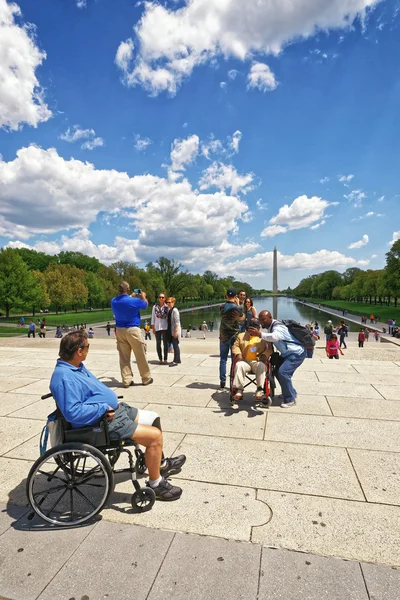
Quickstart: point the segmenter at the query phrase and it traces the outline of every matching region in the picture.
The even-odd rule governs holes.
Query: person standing
[[[253,304],[253,300],[250,298],[246,298],[244,305],[245,317],[245,330],[247,331],[248,328],[252,319],[257,319],[257,312]]]
[[[333,331],[333,327],[332,322],[331,320],[328,320],[326,325],[324,329],[324,331],[326,338],[326,342],[328,342],[331,336]]]
[[[166,304],[166,293],[160,293],[159,298],[159,303],[155,305],[152,310],[151,325],[152,331],[156,338],[156,346],[160,364],[168,364],[167,358],[168,356],[168,314],[169,310]]]
[[[380,341],[380,335],[378,331],[375,331],[374,334],[375,341],[378,342]]]
[[[332,334],[331,338],[327,341],[326,348],[326,354],[329,359],[339,359],[339,351],[343,357],[343,353],[340,346],[339,347],[339,342],[336,334]]]
[[[369,336],[370,332],[368,328],[367,327],[364,331],[365,337],[365,339],[368,343],[369,339]]]
[[[145,336],[145,340],[150,340],[151,342],[151,328],[150,324],[146,321],[145,325],[144,326]]]
[[[341,326],[338,331],[338,332],[340,339],[340,348],[343,346],[346,350],[347,348],[347,346],[345,340],[345,336],[346,338],[348,328],[346,324],[344,323],[343,322]]]
[[[39,337],[41,338],[45,338],[46,336],[46,326],[44,322],[41,322],[39,333]]]
[[[153,382],[146,356],[146,346],[142,338],[140,328],[140,309],[147,309],[148,303],[146,298],[146,294],[143,290],[137,297],[135,293],[129,294],[130,288],[129,283],[125,281],[121,281],[118,286],[119,293],[111,302],[111,307],[116,320],[116,329],[117,347],[119,355],[122,382],[125,388],[133,385],[133,375],[131,365],[131,351],[134,353],[143,385],[148,385]]]
[[[176,299],[173,297],[169,297],[167,300],[167,304],[169,309],[168,318],[168,328],[169,342],[172,343],[174,355],[173,360],[170,364],[170,366],[175,366],[181,363],[179,342],[181,335],[181,330],[180,317],[179,310],[175,306]]]
[[[279,369],[277,373],[277,378],[281,386],[283,402],[281,404],[281,408],[290,408],[296,404],[297,398],[297,393],[293,385],[292,380],[293,375],[296,370],[304,361],[306,357],[306,350],[290,332],[284,323],[274,319],[269,311],[264,310],[259,314],[259,319],[262,327],[269,330],[267,333],[263,332],[253,327],[249,327],[248,332],[251,336],[259,336],[267,342],[272,342],[280,354],[281,362]]]
[[[359,348],[363,348],[364,346],[365,338],[365,334],[363,329],[360,329],[358,336],[358,346]]]
[[[109,321],[106,326],[107,335],[110,337],[111,326]]]
[[[239,307],[241,308],[242,312],[242,317],[240,325],[240,330],[242,333],[246,331],[246,325],[245,321],[246,315],[246,307],[245,303],[246,299],[246,292],[243,290],[239,290],[238,296],[239,302]]]
[[[220,306],[220,316],[221,320],[220,327],[220,362],[219,366],[220,386],[222,390],[225,386],[226,382],[226,365],[229,352],[236,338],[240,332],[240,323],[242,319],[242,311],[239,305],[239,300],[237,294],[237,290],[234,288],[228,288],[226,295],[226,302]]]
[[[214,325],[214,321],[212,321],[214,320],[210,321],[210,332],[213,332]]]
[[[31,336],[32,334],[33,338],[35,338],[36,326],[32,319],[30,321],[28,329],[28,338],[32,337]]]
[[[206,337],[206,333],[208,332],[208,327],[206,321],[203,321],[200,327],[201,330],[203,334],[203,338],[205,341]]]
[[[388,333],[390,334],[392,333],[392,329],[393,323],[392,319],[388,319],[387,321],[388,327]]]

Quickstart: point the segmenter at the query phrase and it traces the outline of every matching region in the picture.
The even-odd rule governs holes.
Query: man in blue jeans
[[[277,377],[282,389],[282,400],[281,408],[290,408],[296,404],[297,394],[292,382],[292,377],[296,369],[302,364],[306,357],[306,350],[294,336],[290,333],[288,328],[281,322],[273,318],[270,312],[265,310],[260,313],[259,318],[262,327],[269,330],[267,334],[253,327],[249,327],[248,331],[251,336],[258,336],[268,342],[272,342],[281,356],[282,362],[277,373]]]
[[[220,363],[219,367],[220,381],[220,387],[223,389],[226,383],[226,365],[229,352],[237,336],[240,332],[240,327],[241,323],[244,319],[241,307],[239,305],[239,300],[236,288],[228,288],[226,295],[226,302],[220,306],[220,315],[221,319],[220,328]]]

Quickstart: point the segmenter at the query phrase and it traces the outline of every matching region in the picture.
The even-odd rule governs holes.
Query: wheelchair
[[[272,367],[269,359],[266,364],[266,374],[263,392],[263,397],[261,402],[257,402],[257,406],[263,408],[269,408],[271,405],[274,397],[276,385]],[[230,401],[232,405],[236,404],[237,402],[234,398],[237,390],[233,386],[235,368],[238,361],[237,356],[233,355],[231,360],[230,379]],[[256,379],[256,375],[251,372],[246,374],[246,378],[247,382],[244,386],[243,391],[249,386],[253,384],[257,386]]]
[[[76,526],[81,525],[95,516],[104,508],[114,488],[114,474],[129,472],[135,490],[131,498],[132,507],[138,512],[144,512],[151,509],[156,499],[154,491],[148,487],[141,487],[137,479],[137,474],[144,474],[146,467],[143,452],[133,440],[110,440],[107,420],[104,416],[99,425],[76,429],[72,429],[57,406],[55,418],[61,422],[62,443],[51,448],[39,457],[31,468],[26,481],[26,494],[32,510],[28,518],[32,519],[36,514],[48,523],[59,526]],[[130,468],[115,470],[115,465],[122,453],[127,453]],[[53,396],[50,393],[41,397],[42,400]],[[134,449],[135,462],[130,448]]]

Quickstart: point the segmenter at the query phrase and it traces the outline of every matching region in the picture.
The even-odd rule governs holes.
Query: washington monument
[[[273,293],[276,294],[278,293],[278,277],[277,256],[277,249],[278,248],[274,247],[273,256]]]

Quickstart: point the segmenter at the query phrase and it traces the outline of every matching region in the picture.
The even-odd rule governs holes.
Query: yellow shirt
[[[248,346],[247,347],[245,356],[243,356],[244,360],[247,361],[257,360],[257,345],[260,341],[260,338],[257,336],[252,336],[248,342]]]

